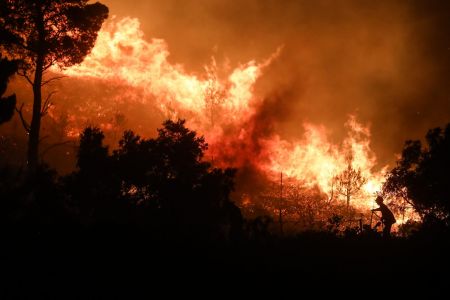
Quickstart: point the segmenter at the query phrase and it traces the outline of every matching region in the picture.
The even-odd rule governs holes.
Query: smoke
[[[117,0],[104,1],[110,8],[113,15],[138,17],[147,38],[156,37],[166,40],[171,50],[170,61],[183,64],[189,72],[200,72],[213,54],[220,63],[226,63],[232,66],[255,59],[261,60],[267,57],[283,44],[283,51],[258,82],[256,89],[259,96],[266,99],[260,114],[261,122],[270,119],[267,130],[274,130],[286,138],[302,136],[303,132],[301,124],[305,121],[324,125],[334,130],[332,137],[339,141],[345,134],[343,125],[349,114],[356,114],[362,121],[371,125],[372,134],[372,145],[379,158],[380,165],[393,162],[393,153],[400,152],[404,139],[421,138],[428,128],[442,125],[450,120],[450,49],[450,4],[444,1],[306,1],[246,0],[237,2],[221,0],[175,1],[133,1],[132,5],[126,2]]]
[[[405,139],[422,137],[428,128],[442,125],[450,120],[450,79],[449,5],[431,1],[305,1],[245,0],[235,3],[223,0],[174,1],[132,1],[105,0],[114,18],[109,30],[126,29],[118,35],[105,34],[102,39],[105,43],[92,59],[87,59],[82,66],[68,70],[69,77],[49,87],[59,92],[42,128],[50,138],[45,140],[49,147],[65,134],[75,137],[84,126],[95,125],[108,132],[108,144],[115,145],[123,129],[132,129],[143,136],[152,136],[163,120],[169,117],[184,117],[211,142],[209,157],[240,168],[238,181],[250,191],[257,190],[266,184],[267,178],[261,177],[257,166],[274,170],[291,168],[301,176],[325,175],[315,179],[325,186],[332,175],[344,166],[342,142],[353,142],[346,125],[350,114],[370,129],[371,134],[354,142],[364,146],[359,162],[369,176],[379,184],[379,170],[388,163],[392,165]],[[205,65],[213,69],[222,80],[218,88],[223,90],[227,99],[226,104],[215,116],[218,126],[214,127],[205,111],[202,95],[209,84]],[[21,100],[31,98],[17,82],[12,88]],[[74,155],[75,151],[65,149],[57,164]],[[8,126],[18,130],[18,118]],[[324,166],[330,167],[330,173],[323,175]],[[305,145],[316,146],[312,152]],[[47,159],[59,157],[53,153]]]

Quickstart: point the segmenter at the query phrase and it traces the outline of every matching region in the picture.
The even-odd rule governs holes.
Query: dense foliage
[[[31,122],[26,121],[20,109],[19,113],[26,131],[29,136],[28,147],[28,165],[31,170],[35,170],[39,161],[39,148],[41,119],[49,110],[51,93],[43,102],[42,89],[45,85],[60,77],[45,78],[46,73],[53,66],[57,65],[62,68],[80,63],[93,47],[97,38],[97,34],[108,15],[108,8],[100,3],[88,4],[88,0],[40,0],[36,1],[24,0],[1,0],[0,5],[0,52],[6,53],[8,57],[19,61],[18,73],[24,77],[32,87],[34,96]]]
[[[435,221],[443,222],[446,226],[450,225],[450,124],[448,124],[445,129],[437,128],[428,131],[426,138],[426,146],[424,147],[420,141],[407,141],[396,167],[389,174],[384,189],[386,193],[402,198],[409,202],[422,217],[426,221],[434,222]]]

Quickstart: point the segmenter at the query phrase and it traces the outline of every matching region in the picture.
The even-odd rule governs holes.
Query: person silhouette
[[[394,223],[396,223],[396,220],[391,210],[383,203],[384,199],[380,196],[378,196],[375,201],[379,206],[378,208],[370,210],[373,212],[378,211],[380,211],[382,215],[381,220],[384,225],[383,232],[383,237],[387,238],[390,237],[391,228]]]

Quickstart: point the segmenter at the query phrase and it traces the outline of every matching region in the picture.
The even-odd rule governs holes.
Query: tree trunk
[[[30,170],[34,171],[38,165],[39,159],[39,139],[41,120],[41,113],[42,97],[41,90],[43,67],[43,57],[39,56],[37,59],[36,64],[35,76],[33,84],[33,111],[29,134],[28,152],[27,159],[28,166]]]
[[[37,29],[39,37],[39,42],[36,58],[36,62],[33,86],[33,108],[32,119],[29,132],[29,137],[27,159],[28,168],[32,172],[36,171],[39,161],[39,140],[41,121],[42,92],[41,91],[44,67],[45,51],[45,34],[44,15],[40,7],[36,5],[37,13]]]

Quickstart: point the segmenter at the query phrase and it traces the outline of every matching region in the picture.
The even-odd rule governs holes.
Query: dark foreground
[[[179,293],[186,295],[204,295],[214,298],[230,293],[238,296],[247,291],[253,295],[274,292],[279,296],[295,293],[298,297],[313,292],[316,296],[331,293],[337,295],[357,295],[356,291],[362,290],[368,296],[383,295],[383,289],[394,290],[401,295],[423,293],[429,296],[446,294],[449,290],[450,250],[445,238],[395,239],[387,241],[379,239],[340,239],[316,234],[281,240],[272,239],[256,242],[241,241],[232,245],[214,245],[200,241],[184,243],[153,241],[145,237],[145,233],[137,234],[124,231],[108,231],[102,230],[86,232],[70,231],[53,231],[29,233],[8,231],[2,235],[1,266],[2,278],[0,299],[126,299],[141,295],[147,298],[163,294],[165,299]]]

